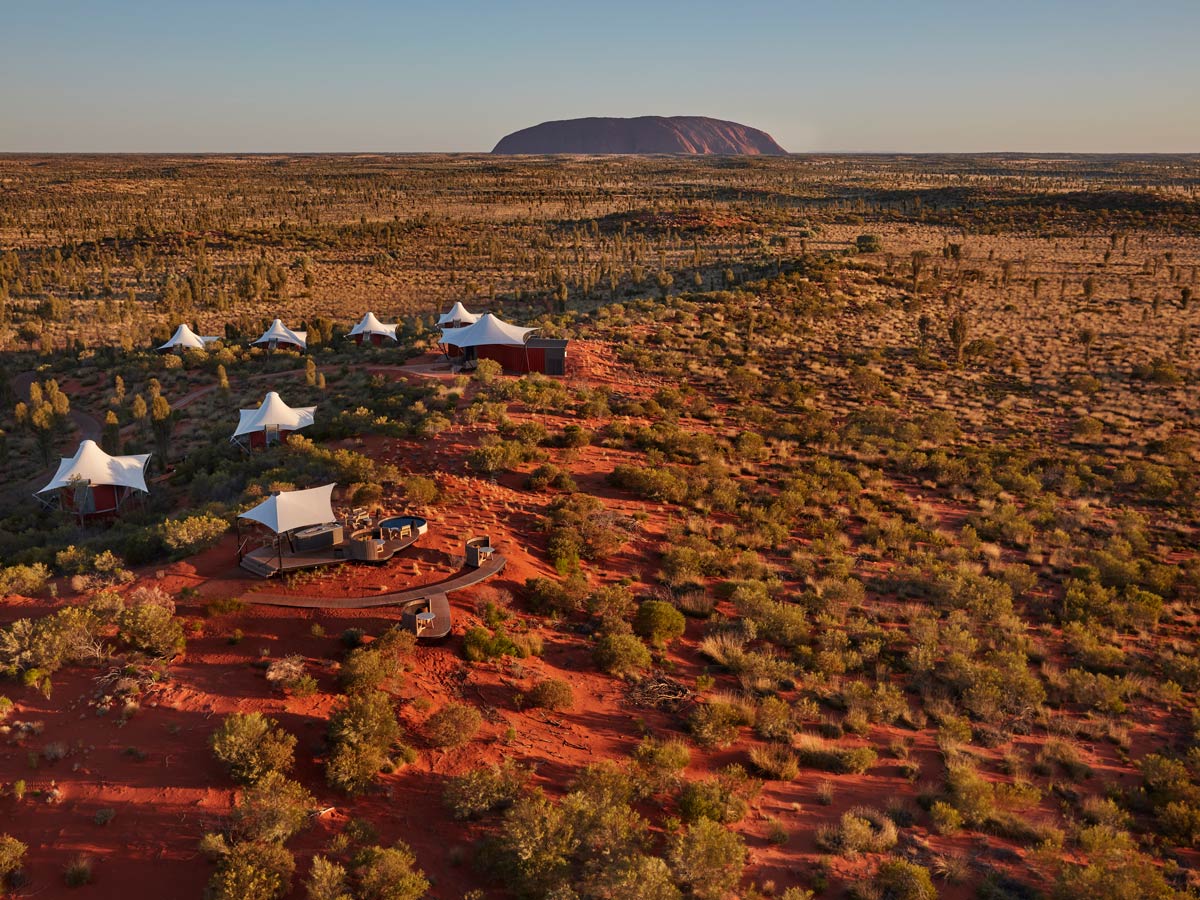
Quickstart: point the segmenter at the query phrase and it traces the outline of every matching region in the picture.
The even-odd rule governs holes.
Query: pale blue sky
[[[639,0],[408,3],[379,0],[256,2],[148,0],[0,0],[0,151],[486,151],[506,132],[549,119],[591,115],[690,114],[730,118],[765,129],[790,151],[1200,151],[1200,0],[1040,0],[850,0],[712,3],[707,0]]]

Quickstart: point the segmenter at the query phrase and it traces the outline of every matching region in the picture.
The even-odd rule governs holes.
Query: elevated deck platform
[[[400,592],[359,597],[335,598],[277,594],[265,592],[253,592],[243,596],[247,602],[275,606],[301,608],[354,609],[401,605],[430,598],[438,594],[443,595],[478,584],[500,573],[506,565],[506,558],[500,554],[494,554],[482,565],[476,568],[466,567],[457,575],[447,580]]]
[[[422,533],[416,531],[403,538],[372,541],[371,557],[356,554],[353,544],[349,543],[317,550],[292,550],[286,547],[281,551],[273,546],[263,546],[245,553],[240,561],[241,567],[254,574],[267,578],[290,572],[350,562],[385,562],[417,541]]]

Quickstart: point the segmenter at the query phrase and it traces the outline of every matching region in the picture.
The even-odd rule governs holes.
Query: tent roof
[[[338,521],[331,507],[331,497],[335,484],[330,484],[310,489],[276,493],[253,508],[239,515],[240,519],[248,519],[259,522],[278,534],[313,525],[319,525]]]
[[[372,312],[368,311],[360,321],[349,332],[350,336],[365,334],[383,334],[395,340],[397,324],[383,324]]]
[[[178,346],[195,349],[203,349],[204,345],[219,340],[214,336],[201,337],[191,330],[186,323],[180,325],[168,341],[157,348],[161,350],[171,349]]]
[[[280,397],[277,392],[272,391],[267,393],[259,408],[239,410],[239,423],[233,438],[271,426],[277,426],[295,431],[313,424],[316,407],[296,408],[289,407]]]
[[[83,440],[79,446],[73,458],[62,458],[53,479],[37,493],[73,486],[81,482],[91,485],[109,485],[127,487],[148,493],[144,471],[150,454],[122,456],[111,456],[103,450],[92,440]]]
[[[467,310],[460,301],[456,301],[450,310],[446,313],[440,316],[437,323],[440,326],[455,323],[464,323],[472,324],[476,322],[481,318],[481,314],[472,313]]]
[[[280,319],[276,318],[259,339],[253,343],[288,342],[306,348],[307,331],[294,331],[285,326]]]
[[[538,329],[519,327],[502,321],[489,312],[481,316],[478,321],[471,325],[455,329],[443,329],[442,334],[442,343],[463,347],[472,347],[486,345],[523,346],[528,334]]]

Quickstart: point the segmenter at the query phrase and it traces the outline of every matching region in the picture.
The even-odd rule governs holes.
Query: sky
[[[708,115],[763,128],[791,152],[1200,152],[1200,0],[836,0],[779,2],[684,0],[567,0],[406,2],[402,0],[242,0],[0,0],[0,152],[487,152],[504,134],[542,121],[593,115]]]

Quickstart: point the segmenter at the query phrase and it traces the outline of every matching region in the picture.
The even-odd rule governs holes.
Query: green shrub
[[[528,782],[530,772],[510,761],[506,761],[502,765],[479,768],[448,779],[443,799],[456,819],[471,819],[510,806]]]
[[[308,878],[305,883],[305,892],[306,900],[352,900],[345,867],[319,854],[313,857]]]
[[[822,826],[817,833],[817,843],[822,849],[852,857],[864,852],[875,853],[885,852],[895,846],[898,840],[896,824],[884,813],[868,807],[858,807],[843,814],[837,826]]]
[[[789,781],[798,777],[800,769],[797,756],[791,748],[780,744],[772,744],[765,746],[757,746],[752,748],[749,753],[750,760],[754,767],[766,777],[778,780]]]
[[[229,523],[221,518],[205,514],[201,514],[180,519],[167,519],[160,526],[160,536],[163,543],[173,553],[184,555],[194,554],[216,544],[229,531]]]
[[[876,762],[877,754],[871,747],[846,748],[833,746],[812,735],[803,735],[797,740],[796,751],[801,763],[811,767],[841,774],[863,774]]]
[[[7,596],[15,594],[24,596],[35,597],[43,591],[50,578],[50,572],[47,566],[41,563],[35,563],[31,565],[20,565],[10,566],[0,569],[0,596]]]
[[[295,864],[292,854],[279,844],[245,842],[233,846],[218,862],[218,868],[210,880],[205,900],[277,900],[290,893]]]
[[[917,864],[903,860],[895,859],[881,863],[874,876],[871,883],[879,900],[936,900],[938,893],[932,881],[929,871]]]
[[[410,848],[402,842],[397,842],[392,848],[373,847],[365,849],[355,856],[353,867],[358,883],[358,896],[364,900],[419,900],[427,894],[431,885],[421,870],[415,867],[416,858]]]
[[[604,671],[610,674],[623,677],[649,667],[651,663],[651,655],[645,645],[635,635],[619,633],[608,633],[601,636],[595,645],[593,656],[596,665]]]
[[[275,771],[267,774],[244,791],[234,806],[233,819],[235,829],[242,840],[284,843],[305,826],[316,804],[312,795],[300,784]]]
[[[676,639],[683,635],[686,627],[685,617],[672,605],[663,601],[649,600],[641,604],[634,619],[633,626],[635,633],[645,639],[655,648],[663,648]]]
[[[740,836],[708,818],[701,818],[674,838],[669,846],[669,859],[677,880],[685,886],[697,900],[721,900],[740,885],[746,858],[746,848]]]
[[[697,741],[703,746],[711,748],[719,748],[729,746],[737,739],[741,727],[751,723],[753,708],[738,699],[730,699],[726,697],[713,697],[695,707],[688,720],[689,729]]]
[[[21,871],[27,849],[27,845],[8,834],[1,834],[0,839],[0,889],[12,883]]]
[[[689,765],[691,754],[685,742],[675,739],[658,740],[652,737],[645,737],[634,750],[634,760],[650,791],[656,792],[674,787],[678,782],[683,771]]]
[[[482,723],[482,716],[476,708],[467,704],[452,701],[435,713],[425,722],[426,737],[433,746],[441,748],[457,748],[469,742],[478,731]]]
[[[687,783],[681,791],[678,804],[680,813],[685,821],[692,822],[705,818],[725,824],[734,823],[744,818],[749,808],[749,802],[761,791],[761,782],[749,777],[742,767],[734,765],[721,770],[716,777]]]
[[[279,727],[275,721],[256,712],[247,714],[236,713],[228,715],[210,739],[210,746],[217,759],[225,765],[233,779],[244,784],[253,784],[273,773],[286,773],[291,769],[296,738]]]
[[[329,738],[332,750],[326,764],[326,778],[330,785],[353,795],[365,791],[382,767],[389,762],[388,755],[400,736],[400,730],[391,701],[387,694],[377,691],[368,691],[348,696],[334,712],[330,719]]]
[[[570,708],[574,703],[574,694],[570,683],[562,679],[549,678],[537,682],[526,694],[526,701],[529,706],[557,711]]]

